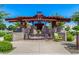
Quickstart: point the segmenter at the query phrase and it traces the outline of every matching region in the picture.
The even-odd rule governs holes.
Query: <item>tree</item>
[[[9,15],[9,14],[3,11],[0,11],[0,24],[2,24],[4,19]]]
[[[64,22],[60,22],[58,25],[58,26],[62,26],[63,28]]]
[[[0,30],[7,28],[6,27],[5,23],[4,25],[4,20],[6,17],[7,15],[8,17],[8,13],[3,12],[5,11],[0,11]]]
[[[79,11],[77,12],[76,12],[72,15],[72,19],[75,23],[76,21],[79,26]]]
[[[4,11],[0,11],[0,24],[3,23],[3,19],[5,19],[5,17],[9,15],[9,14]],[[0,4],[0,9],[1,9],[5,6],[3,4]]]
[[[72,28],[72,29],[76,31],[79,31],[79,25],[75,26]]]
[[[8,17],[8,14],[3,11],[0,11],[0,30],[7,28],[6,27],[5,23],[4,25],[4,20],[7,15]]]
[[[6,28],[6,25],[4,24],[4,20],[9,14],[4,11],[0,11],[0,28],[1,30]],[[0,5],[0,8],[4,7],[2,6],[4,5]]]
[[[57,30],[57,32],[61,32],[61,30],[62,30],[64,26],[64,22],[59,22],[56,28]],[[58,13],[57,12],[52,15],[55,17],[61,17],[59,18],[64,17],[62,16]]]
[[[8,28],[8,30],[16,30],[16,27],[12,25],[9,25]]]
[[[58,22],[57,28],[57,32],[61,32],[61,30],[62,30],[64,26],[64,22],[60,22],[59,24]]]
[[[20,25],[20,23],[19,22],[15,22],[15,27],[19,27]]]
[[[74,29],[76,30],[76,33],[77,37],[76,35],[77,45],[77,49],[79,49],[79,31],[78,33],[79,29],[79,11],[77,12],[76,12],[72,15],[72,19],[75,23],[76,21],[78,26],[77,25]]]

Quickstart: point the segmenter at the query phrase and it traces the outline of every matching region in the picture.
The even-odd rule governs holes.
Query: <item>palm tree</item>
[[[8,28],[8,30],[12,30],[15,31],[16,29],[17,28],[13,25],[9,25]]]
[[[57,32],[60,32],[64,26],[64,22],[59,22],[56,28],[57,28]],[[58,17],[64,17],[62,16],[58,13],[56,12],[57,13],[53,14],[53,16]]]
[[[18,27],[20,27],[20,22],[15,22],[15,26]]]
[[[60,22],[58,25],[58,32],[59,32],[63,29],[64,25],[64,22]]]
[[[68,26],[64,29],[68,32],[70,29],[70,27]]]
[[[72,28],[72,29],[76,31],[79,31],[79,25],[75,26]]]
[[[0,11],[0,26],[1,24],[0,29],[5,29],[6,27],[5,23],[4,25],[4,19],[7,18],[5,17],[9,15],[9,14],[3,11]]]
[[[4,11],[1,11],[0,9],[0,24],[4,22],[3,21],[6,17],[6,16],[10,15]],[[0,6],[0,8],[1,10],[4,6],[2,3]]]
[[[79,26],[79,11],[77,12],[75,12],[72,16],[72,20],[77,23],[78,26],[77,27]],[[77,49],[79,49],[79,33],[78,32],[79,30],[76,30],[76,36],[77,34],[76,39],[77,45]]]
[[[79,12],[75,12],[72,16],[72,20],[76,22],[77,22],[78,26],[79,24]]]
[[[0,29],[5,29],[6,27],[7,26],[3,23],[5,18],[6,18],[6,16],[10,15],[4,11],[1,11],[0,9],[0,24]],[[0,5],[0,8],[1,10],[2,9],[4,5]]]
[[[0,11],[0,24],[3,23],[3,19],[7,18],[5,17],[9,15],[9,14],[3,11]]]

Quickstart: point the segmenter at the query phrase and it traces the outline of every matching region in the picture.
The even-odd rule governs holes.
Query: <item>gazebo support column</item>
[[[61,22],[56,22],[57,30],[57,32],[61,32],[61,26],[59,26],[59,23]]]
[[[20,22],[20,29],[22,32],[22,22]]]
[[[54,32],[57,32],[57,27],[54,27]]]
[[[57,32],[61,32],[61,27],[59,26],[57,26]]]
[[[21,31],[24,31],[23,27],[24,28],[26,28],[26,22],[24,22],[20,21],[20,25]]]
[[[25,28],[26,26],[26,22],[20,22],[20,26],[21,28]]]
[[[22,28],[22,22],[20,22],[20,28]]]
[[[57,32],[56,21],[52,21],[51,24],[52,24],[52,28],[53,32]]]

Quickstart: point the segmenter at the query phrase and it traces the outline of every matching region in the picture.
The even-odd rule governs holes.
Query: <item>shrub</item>
[[[4,36],[4,40],[7,41],[12,41],[13,37],[11,34],[7,34],[5,35]]]
[[[42,32],[39,30],[37,30],[37,33],[40,34]]]
[[[79,31],[79,25],[75,26],[71,29],[78,31]]]
[[[54,41],[56,41],[57,42],[62,40],[62,36],[57,33],[54,33]]]
[[[6,33],[5,31],[0,31],[0,37],[4,36]]]
[[[69,32],[74,36],[76,35],[76,32],[74,31]]]
[[[70,27],[68,26],[64,29],[67,31],[71,30],[70,29]]]
[[[6,27],[6,25],[4,24],[0,24],[0,29],[4,30]]]
[[[73,34],[69,33],[67,33],[67,41],[73,41],[74,39],[74,38]]]
[[[11,43],[7,41],[0,41],[0,52],[7,52],[13,49],[13,47]]]

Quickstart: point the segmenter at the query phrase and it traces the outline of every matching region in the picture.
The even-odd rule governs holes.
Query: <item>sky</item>
[[[64,16],[66,18],[70,18],[74,13],[75,12],[79,10],[79,4],[4,4],[2,8],[0,8],[0,10],[4,10],[6,12],[10,14],[10,16],[8,17],[13,18],[20,16],[33,16],[39,11],[40,11],[46,16],[52,16],[56,13],[57,13],[61,16]],[[65,23],[71,25],[72,25],[72,26],[76,24],[73,22],[69,22],[71,23]],[[7,25],[10,25],[11,23],[6,22]]]

